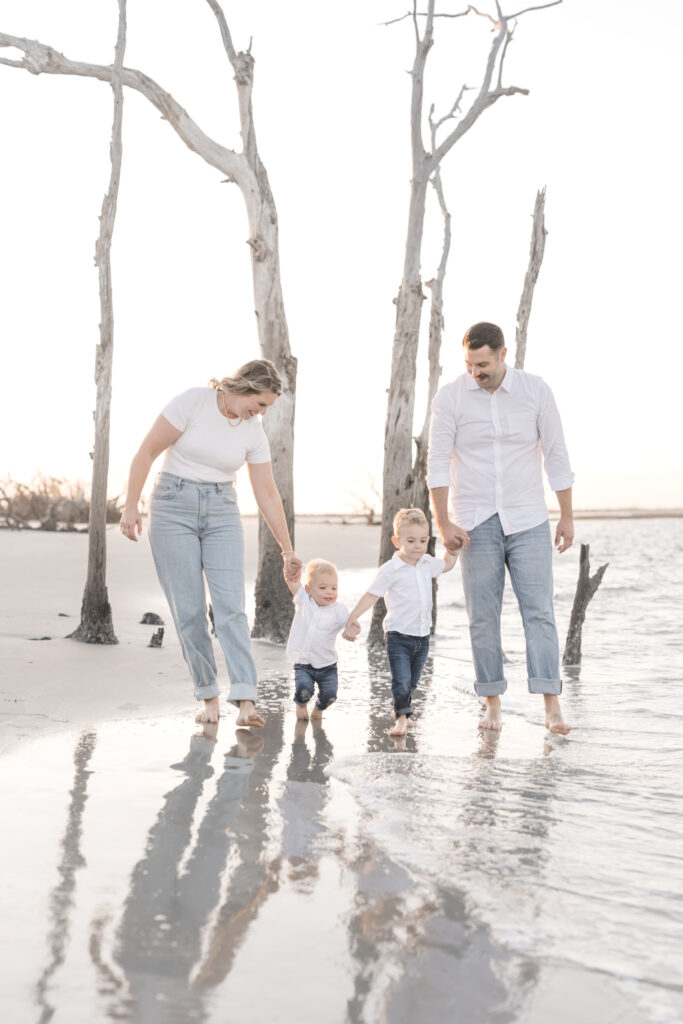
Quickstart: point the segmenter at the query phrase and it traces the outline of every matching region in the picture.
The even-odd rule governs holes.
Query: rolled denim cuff
[[[529,678],[528,683],[528,688],[530,693],[538,694],[557,695],[559,696],[562,692],[562,679]]]
[[[413,712],[410,706],[409,707],[397,710],[395,710],[395,717],[397,718],[402,715],[404,715],[408,717],[412,717]]]
[[[504,693],[507,688],[507,680],[503,679],[499,681],[489,682],[483,682],[475,681],[474,685],[475,693],[481,697],[487,697],[498,696]]]
[[[220,687],[217,681],[212,681],[214,682],[205,685],[195,684],[194,691],[194,696],[197,701],[213,699],[214,698],[220,696]]]
[[[257,688],[253,684],[247,683],[231,683],[228,695],[228,702],[238,706],[240,701],[245,700],[249,700],[255,703],[257,699]]]

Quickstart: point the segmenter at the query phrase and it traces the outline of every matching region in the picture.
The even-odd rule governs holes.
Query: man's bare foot
[[[296,719],[308,721],[309,717],[308,706],[305,704],[300,704],[296,703]]]
[[[264,720],[255,710],[254,702],[250,700],[241,700],[239,703],[239,711],[236,723],[237,726],[246,727],[258,727],[260,728],[264,726]]]
[[[310,714],[311,719],[322,719],[323,715],[323,711],[319,709],[314,704],[314,706]]]
[[[388,732],[388,736],[396,737],[405,736],[408,729],[408,717],[405,715],[398,716],[394,725]]]
[[[544,697],[546,716],[545,724],[547,729],[553,734],[566,735],[571,731],[571,726],[567,725],[563,719],[558,696],[545,694]]]
[[[502,727],[501,709],[500,696],[485,697],[486,707],[484,715],[478,725],[478,729],[487,730],[500,731]]]
[[[198,712],[195,718],[196,722],[201,724],[210,723],[217,723],[220,717],[219,704],[219,698],[215,697],[208,700],[203,700],[204,708]]]

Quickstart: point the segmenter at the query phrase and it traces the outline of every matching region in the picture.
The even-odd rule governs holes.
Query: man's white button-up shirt
[[[346,606],[339,602],[320,607],[301,585],[293,598],[295,614],[291,627],[286,652],[288,659],[297,664],[307,664],[319,669],[337,663],[337,654],[335,645],[337,633],[344,627],[348,619],[349,611]]]
[[[367,590],[369,594],[384,597],[387,611],[383,624],[384,632],[395,631],[411,636],[423,637],[428,635],[431,629],[432,611],[432,578],[441,574],[446,566],[444,560],[427,554],[423,555],[415,566],[406,563],[397,551],[390,560],[382,565],[375,579]]]
[[[470,375],[464,374],[440,389],[432,405],[427,482],[430,488],[450,485],[454,520],[462,529],[471,530],[498,512],[505,535],[536,527],[548,519],[541,470],[541,452],[550,485],[554,492],[572,487],[574,475],[571,470],[559,415],[551,390],[540,377],[506,366],[506,373],[499,387],[492,394],[480,387]]]

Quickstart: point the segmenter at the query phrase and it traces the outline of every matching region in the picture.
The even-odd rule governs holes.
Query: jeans
[[[430,635],[423,637],[410,636],[396,631],[388,631],[386,635],[387,653],[391,671],[391,679],[392,697],[395,716],[405,715],[409,717],[412,715],[412,696],[418,684],[429,650]]]
[[[318,694],[315,707],[322,712],[337,699],[338,683],[337,663],[320,668],[316,668],[309,664],[303,664],[295,663],[294,667],[295,677],[295,690],[294,701],[298,704],[307,704],[314,692],[314,686],[317,682]]]
[[[548,520],[531,529],[505,536],[497,513],[469,532],[470,544],[461,551],[462,576],[476,678],[475,692],[484,697],[500,695],[507,689],[507,682],[504,677],[500,622],[506,565],[510,573],[511,582],[519,605],[525,634],[528,683],[530,693],[559,695],[563,689],[559,674],[559,644],[553,609],[552,547]]]
[[[245,699],[255,701],[257,693],[257,675],[252,655],[248,623],[244,608],[244,559],[243,530],[233,484],[195,482],[162,472],[157,479],[151,502],[149,535],[156,570],[170,609],[185,660],[189,668],[197,701],[218,697],[217,669],[208,628],[205,587],[207,581],[213,611],[216,634],[226,660],[230,682],[228,698],[234,705]]]

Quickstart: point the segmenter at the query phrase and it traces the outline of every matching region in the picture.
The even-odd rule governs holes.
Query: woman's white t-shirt
[[[270,449],[260,416],[254,416],[234,426],[218,409],[218,390],[206,387],[194,387],[172,399],[162,411],[162,415],[183,434],[166,451],[162,471],[193,481],[218,482],[233,482],[237,470],[245,463],[265,463],[271,461]]]

